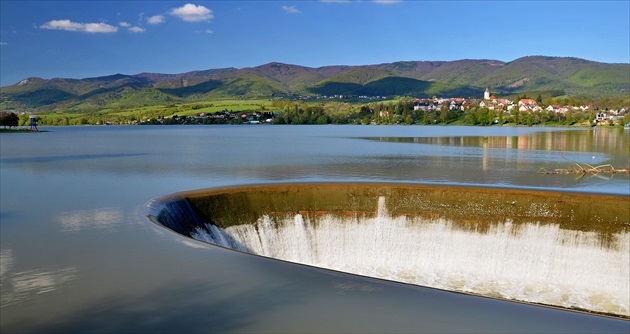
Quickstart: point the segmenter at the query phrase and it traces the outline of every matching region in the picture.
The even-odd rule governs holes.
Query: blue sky
[[[0,86],[12,85],[27,77],[55,78],[82,78],[116,74],[135,74],[143,72],[172,73],[227,67],[252,67],[275,61],[312,67],[331,65],[365,65],[407,60],[426,60],[489,59],[509,61],[528,55],[567,56],[609,63],[630,63],[630,1],[397,1],[393,0],[250,1],[46,1],[0,0]]]

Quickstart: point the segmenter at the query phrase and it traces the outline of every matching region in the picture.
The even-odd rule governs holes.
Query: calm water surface
[[[342,331],[367,332],[479,332],[534,331],[581,332],[628,331],[629,322],[449,293],[314,269],[243,255],[177,236],[146,221],[144,205],[153,198],[184,190],[257,183],[334,181],[377,181],[517,187],[630,195],[630,180],[627,175],[601,175],[578,178],[574,175],[537,175],[538,169],[571,168],[577,163],[628,168],[629,131],[621,129],[573,129],[393,126],[253,126],[55,127],[41,133],[0,134],[0,326],[2,332],[46,331],[97,332],[293,332]]]

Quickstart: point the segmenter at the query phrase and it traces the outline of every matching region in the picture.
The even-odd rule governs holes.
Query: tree
[[[11,128],[12,127],[17,127],[19,123],[19,118],[15,113],[11,112],[12,113],[3,113],[0,117],[0,125]]]
[[[534,118],[531,112],[525,113],[523,123],[527,125],[527,126],[531,126],[534,122]]]
[[[441,123],[445,125],[448,117],[449,107],[447,106],[442,106],[441,109],[441,115],[440,113],[441,119]]]
[[[423,123],[426,124],[430,124],[432,123],[432,119],[434,119],[433,114],[433,112],[426,110],[423,115]]]
[[[468,124],[473,125],[477,125],[478,123],[478,115],[477,110],[479,109],[475,107],[471,107],[467,109],[465,113],[465,120],[467,123]]]
[[[318,117],[316,121],[317,124],[328,124],[329,122],[329,120],[327,116],[326,115],[322,115]]]
[[[22,114],[20,115],[19,116],[19,126],[25,126],[30,124],[30,116],[27,114]]]
[[[549,116],[549,112],[544,109],[540,112],[540,121],[542,125],[545,125],[547,121],[548,121],[550,117]]]
[[[570,126],[570,125],[574,124],[576,120],[574,118],[574,114],[570,109],[569,111],[566,115],[565,122],[565,124]]]
[[[521,124],[520,123],[520,113],[517,107],[515,106],[514,106],[511,111],[511,113],[512,119],[515,125]]]

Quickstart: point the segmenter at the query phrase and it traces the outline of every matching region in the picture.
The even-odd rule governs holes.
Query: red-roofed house
[[[523,105],[532,106],[536,106],[537,104],[537,102],[535,100],[531,99],[520,99],[518,103],[519,107]]]

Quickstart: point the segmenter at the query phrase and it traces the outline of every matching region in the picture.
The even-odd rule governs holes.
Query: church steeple
[[[490,98],[490,94],[488,88],[486,88],[484,94],[484,98],[485,100],[489,100]]]

